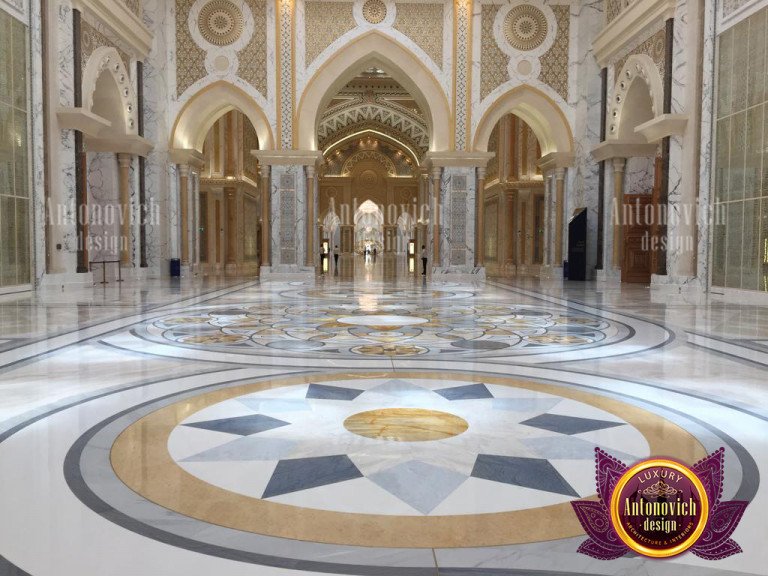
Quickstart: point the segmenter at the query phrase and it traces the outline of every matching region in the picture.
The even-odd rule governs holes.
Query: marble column
[[[543,172],[544,192],[544,226],[545,226],[543,250],[544,254],[543,262],[545,266],[550,267],[554,266],[554,256],[552,235],[554,226],[553,221],[554,218],[551,204],[553,195],[551,187],[550,171]]]
[[[423,170],[419,175],[418,215],[417,218],[418,224],[417,235],[416,256],[420,258],[421,250],[421,246],[427,246],[428,243],[427,224],[429,210],[428,193],[428,174]]]
[[[260,165],[261,187],[261,266],[270,266],[270,243],[271,234],[270,229],[271,225],[270,210],[270,166],[266,165]]]
[[[315,241],[314,243],[316,226],[315,219],[315,170],[314,166],[306,166],[306,188],[307,192],[306,205],[306,237],[306,265],[311,267],[315,266],[316,257]],[[317,252],[320,251],[318,246]]]
[[[233,188],[225,188],[224,193],[224,199],[226,203],[226,217],[225,221],[226,225],[226,244],[227,248],[225,261],[228,267],[237,266],[237,250],[238,228],[237,222],[238,218],[238,196],[241,192]]]
[[[624,171],[626,159],[622,158],[613,158],[614,191],[613,208],[611,212],[613,216],[613,255],[612,264],[615,269],[620,269],[622,264],[622,252],[623,247],[622,242],[623,230],[621,218],[622,216]]]
[[[433,199],[433,209],[432,213],[433,223],[432,230],[433,238],[433,266],[442,266],[441,251],[441,220],[440,216],[441,204],[441,179],[442,167],[436,167],[432,169],[431,180]]]
[[[484,234],[485,224],[484,220],[485,212],[485,179],[486,171],[484,167],[477,167],[477,198],[476,207],[477,213],[477,225],[475,251],[475,267],[484,267],[485,243],[485,232]]]
[[[195,273],[199,272],[200,263],[201,259],[200,254],[200,230],[201,226],[200,195],[200,181],[199,174],[194,173],[193,186],[192,208],[193,234],[192,256],[191,258],[195,268]]]
[[[497,259],[500,276],[504,272],[508,263],[509,253],[508,255],[509,237],[510,233],[514,234],[514,222],[508,220],[508,214],[509,210],[508,197],[509,193],[506,189],[499,190],[499,202],[497,216]]]
[[[564,192],[565,178],[565,168],[555,168],[556,199],[555,230],[555,236],[554,265],[560,268],[563,264],[563,248],[564,240],[563,236],[564,228],[565,196]]]
[[[188,217],[189,211],[188,202],[189,180],[190,170],[188,165],[181,164],[179,167],[179,198],[181,229],[181,264],[186,266],[189,262],[189,234]]]
[[[534,262],[534,244],[536,232],[535,227],[535,196],[532,190],[527,190],[526,211],[525,219],[526,241],[526,248],[525,253],[526,265],[531,266]]]
[[[130,246],[130,241],[132,217],[130,194],[130,170],[132,162],[132,154],[117,153],[117,158],[119,173],[119,193],[121,213],[120,264],[123,268],[132,266],[132,260]]]

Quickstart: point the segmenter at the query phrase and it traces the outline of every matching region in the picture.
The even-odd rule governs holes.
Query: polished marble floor
[[[0,297],[0,575],[66,576],[351,574],[392,576],[545,575],[688,575],[768,574],[768,490],[760,479],[768,474],[768,307],[655,300],[647,288],[519,279],[466,284],[409,274],[404,262],[381,256],[376,263],[345,258],[338,271],[308,282],[209,279],[157,280]],[[722,446],[726,451],[725,497],[752,501],[734,536],[745,553],[709,563],[688,554],[661,562],[630,556],[604,563],[575,553],[584,536],[568,502],[594,495],[594,447],[600,447],[628,463],[654,453],[691,462]]]

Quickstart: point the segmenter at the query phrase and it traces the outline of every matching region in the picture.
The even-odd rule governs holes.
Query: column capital
[[[613,168],[614,172],[623,172],[625,167],[626,162],[626,158],[618,157],[614,157],[612,160]]]
[[[480,180],[485,180],[486,172],[486,168],[484,167],[477,167],[477,178]]]
[[[431,176],[433,180],[439,180],[441,177],[443,168],[439,166],[433,166],[431,170]]]
[[[307,165],[306,168],[306,175],[308,179],[314,179],[316,171],[314,165]]]
[[[180,176],[185,177],[189,177],[190,173],[190,168],[188,164],[178,164],[178,167]]]
[[[120,168],[130,168],[133,160],[133,155],[126,153],[116,153],[116,157]]]
[[[564,180],[565,174],[565,170],[567,170],[563,167],[557,167],[559,168],[555,168],[554,173],[556,180],[560,182]]]

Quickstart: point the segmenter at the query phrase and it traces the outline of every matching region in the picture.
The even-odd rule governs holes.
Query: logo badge
[[[720,448],[691,467],[670,459],[654,458],[642,461],[630,467],[600,449],[596,449],[597,490],[600,501],[576,501],[571,504],[589,538],[579,546],[579,552],[598,559],[606,560],[618,558],[630,551],[652,558],[665,558],[677,555],[689,550],[699,557],[709,560],[717,560],[742,552],[740,546],[730,537],[744,514],[748,501],[721,501],[723,477],[724,449]]]
[[[613,492],[610,504],[611,522],[619,537],[631,550],[648,557],[661,558],[677,555],[690,548],[698,539],[705,529],[709,515],[709,500],[703,484],[691,469],[677,462],[664,459],[651,459],[639,463],[627,470],[619,479]]]

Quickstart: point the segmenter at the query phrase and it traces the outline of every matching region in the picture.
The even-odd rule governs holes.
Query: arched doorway
[[[509,91],[490,106],[481,119],[475,132],[474,145],[476,150],[492,152],[496,154],[486,167],[482,206],[479,210],[480,222],[478,240],[489,275],[504,276],[519,274],[538,276],[553,274],[562,263],[566,250],[565,231],[568,200],[565,194],[565,171],[573,159],[573,140],[570,126],[562,110],[545,94],[529,86],[520,86]]]
[[[407,242],[412,239],[403,236],[402,229],[414,234],[414,226],[400,227],[404,215],[408,215],[408,222],[414,221],[418,210],[420,165],[430,146],[430,130],[425,113],[411,93],[385,70],[376,66],[361,70],[332,96],[318,122],[316,139],[323,152],[323,161],[318,174],[319,212],[323,217],[320,240],[338,248],[344,259],[363,253],[366,246],[377,251],[385,262],[405,257]],[[338,216],[338,243],[328,228],[327,218],[332,214]]]
[[[258,160],[250,152],[259,148],[259,141],[256,129],[245,114],[237,110],[230,110],[217,119],[210,128],[203,142],[203,162],[200,171],[199,191],[195,196],[192,210],[196,223],[197,244],[195,252],[198,256],[200,273],[204,275],[222,275],[246,277],[258,274],[261,253],[264,248],[261,233],[262,220]]]
[[[496,154],[487,166],[484,199],[484,236],[481,240],[488,274],[496,276],[519,275],[539,275],[544,262],[545,220],[545,184],[539,164],[541,157],[541,148],[537,138],[531,127],[514,113],[502,116],[492,131],[489,139],[488,150]]]
[[[172,130],[170,156],[176,165],[178,197],[173,199],[179,218],[171,223],[172,243],[181,247],[174,252],[181,260],[182,266],[206,275],[225,274],[235,276],[252,276],[258,273],[261,263],[267,260],[270,245],[268,187],[258,161],[252,154],[252,150],[270,150],[274,145],[272,130],[266,115],[255,99],[241,89],[225,81],[219,81],[206,86],[188,100],[177,117]]]
[[[363,204],[358,207],[354,216],[354,252],[358,254],[374,253],[382,253],[384,246],[384,215],[381,207],[370,200],[366,200]]]

